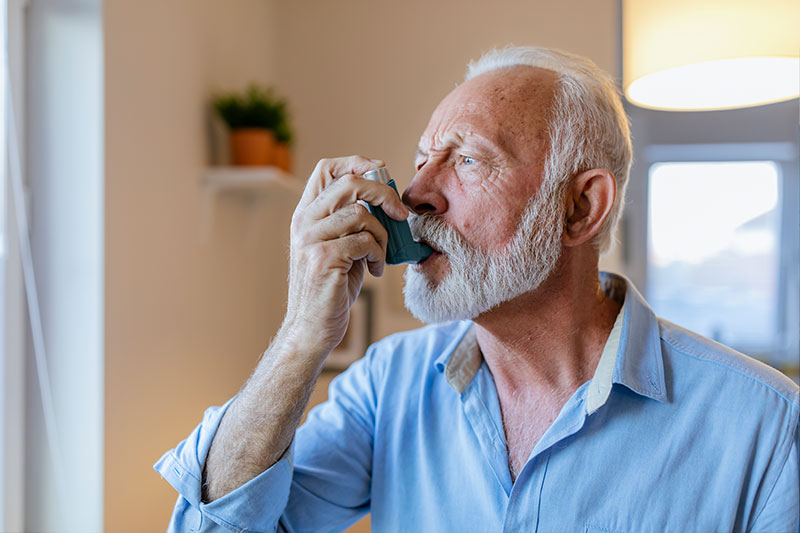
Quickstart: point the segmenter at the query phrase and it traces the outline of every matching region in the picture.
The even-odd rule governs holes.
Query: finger
[[[305,238],[306,242],[333,240],[364,231],[370,232],[385,252],[388,241],[388,233],[377,218],[371,215],[363,205],[356,203],[342,208],[317,223],[310,229]]]
[[[299,205],[307,205],[332,183],[337,178],[349,174],[363,175],[367,171],[383,166],[384,162],[378,159],[373,160],[362,156],[355,155],[346,157],[323,159],[318,162],[307,183]]]
[[[312,220],[319,220],[330,215],[338,209],[361,200],[373,206],[380,206],[392,218],[398,220],[405,220],[408,215],[408,209],[402,202],[396,191],[387,185],[377,182],[367,180],[360,176],[349,174],[337,179],[315,199],[313,203],[307,207],[306,216]]]
[[[376,268],[382,271],[385,260],[385,249],[382,248],[371,233],[365,231],[363,232],[355,233],[334,241],[328,241],[325,243],[336,249],[333,253],[346,263],[345,267],[349,270],[353,263],[365,258],[370,266],[371,273]]]
[[[367,262],[367,267],[370,273],[375,277],[382,277],[385,267],[385,260],[380,262]]]

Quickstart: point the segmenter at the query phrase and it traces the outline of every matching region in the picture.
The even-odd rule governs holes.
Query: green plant
[[[279,142],[291,143],[293,136],[293,132],[289,120],[288,105],[285,99],[279,97],[271,87],[263,87],[256,84],[250,84],[244,93],[228,93],[215,96],[212,102],[213,107],[230,129],[253,128],[263,128],[273,131]]]
[[[293,144],[294,136],[293,131],[288,119],[288,113],[284,118],[278,125],[275,130],[275,134],[277,142],[280,143],[287,144],[291,146]]]

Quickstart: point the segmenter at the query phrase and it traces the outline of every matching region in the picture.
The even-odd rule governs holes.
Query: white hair
[[[613,78],[587,58],[559,50],[540,47],[509,47],[488,52],[468,66],[465,81],[482,74],[499,69],[517,66],[539,67],[559,74],[548,127],[549,148],[544,170],[546,180],[554,180],[564,183],[580,172],[596,168],[609,169],[616,181],[616,193],[613,206],[606,221],[592,242],[601,254],[609,249],[623,209],[623,203],[632,157],[629,120],[625,113],[617,86]]]

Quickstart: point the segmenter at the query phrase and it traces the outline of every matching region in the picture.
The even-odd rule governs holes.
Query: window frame
[[[0,487],[0,527],[4,531],[15,531],[24,529],[25,489],[25,416],[26,392],[26,357],[28,324],[17,230],[9,177],[9,155],[6,132],[3,154],[3,173],[1,183],[5,190],[4,228],[5,238],[5,254],[2,267],[2,320],[0,339],[2,350],[0,357],[0,382],[3,392],[0,396],[0,416],[2,423],[0,434],[0,469],[2,476]],[[12,93],[20,153],[21,165],[25,164],[25,136],[23,114],[25,107],[25,73],[24,69],[25,15],[29,0],[3,0],[0,7],[5,28],[8,75],[4,91]],[[7,95],[2,104],[6,110],[6,126],[12,115],[8,107],[9,99]],[[29,200],[25,183],[25,200]]]

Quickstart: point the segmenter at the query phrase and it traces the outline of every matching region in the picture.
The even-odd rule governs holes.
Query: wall
[[[390,165],[397,181],[406,186],[410,180],[416,144],[434,107],[463,77],[467,62],[495,46],[532,44],[559,47],[588,56],[610,72],[618,71],[617,26],[617,1],[558,0],[486,2],[449,0],[434,2],[411,0],[401,4],[363,0],[345,0],[337,2],[297,0],[277,4],[279,49],[277,77],[292,99],[301,143],[298,152],[301,174],[309,172],[319,157],[356,153],[382,158]]]
[[[214,203],[212,232],[201,236],[203,189],[199,180],[209,158],[207,131],[207,103],[212,90],[241,87],[251,80],[273,83],[273,2],[262,0],[169,0],[109,0],[104,3],[105,62],[106,215],[105,466],[105,530],[116,532],[163,531],[177,494],[151,468],[160,455],[183,439],[200,420],[205,406],[222,403],[237,391],[280,322],[284,303],[286,231],[292,200],[282,205],[224,197]],[[250,239],[251,217],[264,228]]]
[[[618,0],[560,0],[483,2],[478,0],[379,2],[364,0],[345,0],[334,2],[295,0],[277,3],[279,53],[276,65],[277,80],[291,97],[297,123],[299,175],[306,176],[319,158],[356,154],[385,160],[402,192],[413,176],[413,157],[417,142],[438,102],[462,80],[467,62],[494,47],[510,44],[554,46],[590,57],[601,67],[613,73],[619,72],[618,23]],[[402,309],[402,268],[389,268],[381,281],[367,280],[375,287],[379,314],[375,328],[379,337],[400,329],[415,327],[419,324]],[[619,263],[613,256],[604,263],[613,267]]]
[[[426,2],[415,0],[397,3],[351,0],[332,2],[296,0],[277,5],[279,54],[276,65],[277,78],[291,99],[298,131],[298,174],[308,176],[319,158],[356,154],[385,160],[402,192],[413,176],[413,156],[419,138],[436,104],[463,79],[466,64],[491,48],[508,44],[558,47],[587,56],[612,73],[618,72],[618,1],[564,0],[483,2],[478,0]],[[377,313],[375,320],[376,339],[420,324],[402,308],[402,267],[389,267],[380,281],[369,277],[366,282],[374,290]],[[332,374],[323,373],[311,401],[324,401]],[[618,254],[612,253],[604,261],[605,267],[618,268]],[[368,531],[368,519],[354,526],[353,531]]]
[[[106,132],[106,389],[105,530],[116,532],[162,530],[176,495],[150,468],[156,459],[190,432],[206,406],[223,402],[243,383],[282,317],[286,278],[285,247],[290,205],[252,205],[231,197],[217,201],[212,234],[204,241],[199,235],[203,189],[197,181],[209,158],[205,104],[210,90],[224,86],[237,87],[252,79],[273,83],[290,99],[298,131],[298,175],[304,180],[319,157],[358,153],[386,159],[402,190],[409,183],[413,150],[434,106],[462,78],[466,62],[493,46],[511,43],[557,46],[592,57],[601,67],[617,72],[617,0],[566,0],[483,2],[477,0],[398,3],[359,1],[174,0],[169,2],[108,0],[105,4]],[[377,289],[377,336],[417,324],[402,308],[400,289],[401,268],[393,268],[382,282],[370,281]],[[261,240],[244,239],[250,214],[260,218],[267,231]]]

